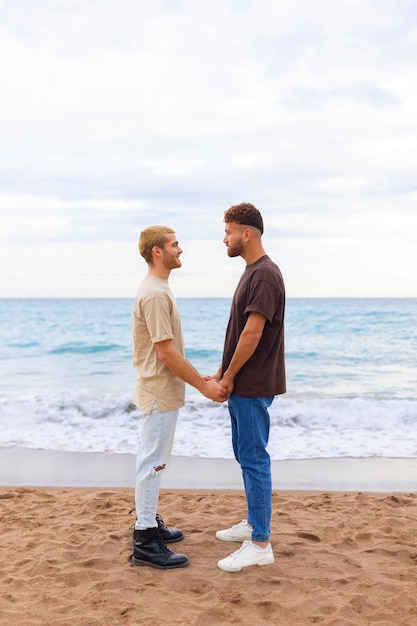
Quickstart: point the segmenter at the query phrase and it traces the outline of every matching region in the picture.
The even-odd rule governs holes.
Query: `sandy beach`
[[[24,453],[33,463],[32,481],[22,465],[18,477],[27,484],[2,482],[10,475],[3,453],[0,472],[1,548],[2,553],[0,623],[6,625],[114,625],[118,624],[218,626],[226,624],[341,625],[377,624],[386,626],[415,625],[417,621],[417,547],[416,542],[417,496],[406,488],[413,477],[407,474],[416,468],[405,463],[398,491],[380,490],[384,485],[373,478],[384,465],[387,478],[393,466],[382,461],[372,467],[367,490],[274,489],[271,540],[276,558],[274,565],[249,568],[233,574],[219,570],[215,563],[240,545],[217,541],[215,530],[238,522],[245,514],[245,499],[243,493],[229,476],[230,487],[213,489],[211,482],[231,464],[208,462],[212,471],[205,488],[174,488],[171,483],[185,481],[189,468],[178,458],[161,493],[159,511],[168,524],[182,527],[186,539],[170,547],[189,556],[190,567],[164,572],[148,567],[131,566],[131,534],[135,518],[133,486],[71,485],[68,476],[72,472],[74,485],[78,475],[75,466],[87,470],[77,455],[43,454],[14,450],[15,460]],[[320,485],[319,475],[329,474],[330,462],[319,470],[310,462],[310,473]],[[90,482],[98,481],[96,471],[107,455],[99,455],[91,469]],[[336,481],[349,468],[335,462],[332,478]],[[299,480],[300,467],[296,465],[286,477],[288,483]],[[132,460],[117,458],[114,467],[126,464],[126,478]],[[36,480],[43,478],[49,466],[49,486],[36,485]],[[66,480],[51,462],[60,458]],[[363,465],[359,462],[357,473],[364,481]],[[194,483],[202,480],[197,471]],[[67,486],[56,485],[61,479]]]

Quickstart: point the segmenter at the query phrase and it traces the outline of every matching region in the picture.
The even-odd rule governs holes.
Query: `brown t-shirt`
[[[259,343],[253,355],[245,364],[235,377],[233,394],[245,397],[268,397],[285,393],[286,387],[284,352],[284,330],[285,288],[283,279],[279,268],[266,254],[252,264],[247,266],[237,286],[232,302],[230,316],[225,339],[222,367],[222,373],[226,370],[233,356],[241,333],[251,312],[255,312],[264,316],[267,320]]]

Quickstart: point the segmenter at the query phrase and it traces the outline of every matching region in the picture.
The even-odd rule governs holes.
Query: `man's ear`
[[[252,238],[253,234],[252,229],[250,228],[245,228],[243,231],[243,236],[245,241],[249,241]]]
[[[153,246],[152,251],[153,256],[157,257],[161,257],[162,253],[162,249],[157,246]]]

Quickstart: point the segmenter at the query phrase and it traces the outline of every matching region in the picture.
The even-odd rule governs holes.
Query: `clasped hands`
[[[204,394],[212,400],[221,403],[227,400],[230,396],[233,390],[233,382],[226,379],[225,378],[219,379],[218,375],[213,376],[202,376],[207,383],[206,388],[207,393]]]

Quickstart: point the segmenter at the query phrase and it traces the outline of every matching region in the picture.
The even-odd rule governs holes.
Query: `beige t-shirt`
[[[167,280],[147,275],[139,286],[132,314],[133,365],[137,371],[137,376],[133,401],[136,406],[145,414],[151,413],[153,405],[156,401],[158,411],[163,412],[176,410],[185,404],[185,383],[173,373],[159,358],[154,344],[161,341],[172,339],[174,347],[184,357],[184,347],[180,316],[174,297],[171,291]]]

